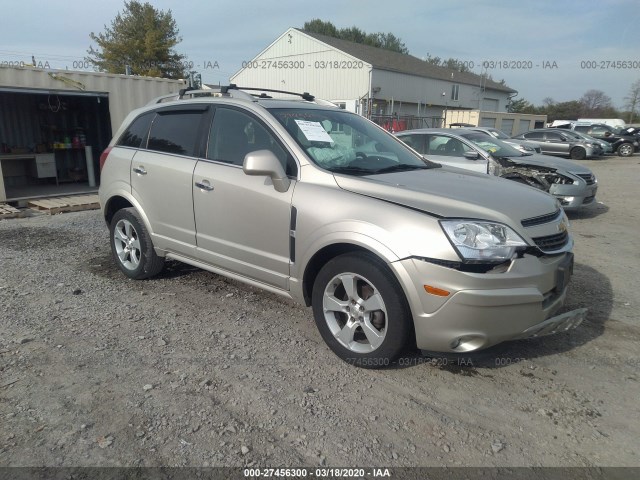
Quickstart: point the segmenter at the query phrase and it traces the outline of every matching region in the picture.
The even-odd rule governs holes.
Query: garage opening
[[[0,88],[0,200],[9,202],[51,196],[95,192],[99,183],[99,156],[109,143],[112,136],[108,94],[97,92],[77,92],[10,88]]]

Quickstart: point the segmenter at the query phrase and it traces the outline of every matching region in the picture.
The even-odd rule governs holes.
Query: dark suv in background
[[[606,124],[578,125],[571,125],[571,130],[584,133],[595,138],[606,141],[611,144],[614,152],[621,156],[627,157],[640,150],[640,148],[637,136],[632,135]]]

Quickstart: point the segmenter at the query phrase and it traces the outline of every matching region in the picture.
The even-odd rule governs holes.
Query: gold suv
[[[270,98],[271,90],[240,90],[232,85],[216,91],[182,92],[172,98],[163,98],[129,115],[102,156],[100,197],[115,262],[125,275],[138,280],[160,273],[165,259],[178,260],[293,299],[312,307],[320,335],[339,357],[361,367],[382,367],[392,363],[408,347],[447,352],[466,352],[485,348],[506,340],[539,336],[573,328],[583,320],[585,309],[554,316],[563,305],[573,266],[572,239],[564,212],[555,199],[544,192],[496,177],[444,167],[428,160],[369,120],[302,93],[299,99]]]

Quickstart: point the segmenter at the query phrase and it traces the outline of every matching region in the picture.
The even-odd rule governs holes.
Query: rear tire
[[[348,363],[363,368],[382,368],[391,364],[407,347],[413,331],[411,314],[404,293],[393,274],[383,261],[370,254],[357,252],[341,255],[330,260],[319,272],[314,283],[312,295],[312,302],[315,321],[321,336],[335,354]]]
[[[571,159],[578,160],[582,160],[586,158],[586,151],[584,148],[580,147],[574,147],[570,152]]]
[[[156,254],[150,237],[137,211],[133,208],[125,208],[116,212],[111,221],[110,228],[110,241],[113,258],[122,272],[130,278],[139,280],[151,277],[157,274],[163,269],[164,259]]]

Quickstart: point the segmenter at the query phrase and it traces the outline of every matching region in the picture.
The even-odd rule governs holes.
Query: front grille
[[[556,220],[561,213],[561,209],[559,209],[552,213],[526,219],[521,221],[522,226],[526,228],[534,226],[543,224],[550,223]]]
[[[558,250],[562,248],[567,244],[569,239],[569,235],[567,231],[564,231],[559,233],[551,235],[540,237],[533,238],[533,240],[538,247],[539,248],[544,251],[549,252]]]
[[[579,177],[586,181],[587,185],[592,185],[594,184],[596,180],[594,175],[592,174],[575,174]]]

